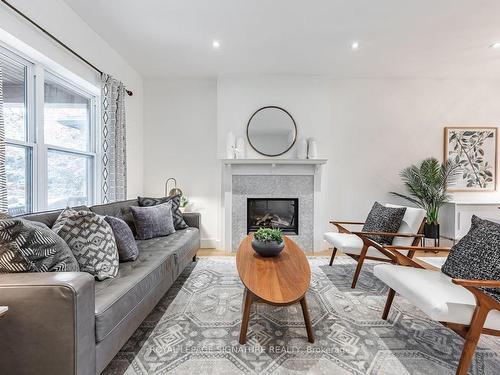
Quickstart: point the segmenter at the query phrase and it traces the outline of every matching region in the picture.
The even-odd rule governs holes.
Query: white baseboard
[[[201,239],[201,248],[208,249],[220,249],[221,243],[221,241],[217,239],[213,239],[207,238],[205,239]]]

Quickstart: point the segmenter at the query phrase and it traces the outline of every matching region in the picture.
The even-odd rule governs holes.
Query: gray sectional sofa
[[[64,374],[93,375],[102,371],[134,332],[189,263],[193,261],[200,246],[200,214],[188,213],[183,218],[190,227],[176,232],[170,236],[138,241],[139,258],[132,262],[120,263],[118,277],[98,282],[90,274],[81,272],[33,273],[0,274],[0,304],[10,307],[7,315],[0,320],[0,374]],[[122,216],[122,207],[137,205],[137,199],[87,208],[101,215]],[[51,227],[61,211],[24,215],[25,219],[43,222]]]

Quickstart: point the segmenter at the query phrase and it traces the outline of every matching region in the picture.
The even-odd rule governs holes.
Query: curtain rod
[[[105,73],[98,68],[90,62],[60,40],[41,26],[34,21],[18,9],[11,4],[5,0],[1,0],[4,4],[20,16],[37,28],[53,40],[72,54],[92,68],[96,71],[102,76]],[[130,96],[132,96],[133,92],[126,89],[126,93]]]

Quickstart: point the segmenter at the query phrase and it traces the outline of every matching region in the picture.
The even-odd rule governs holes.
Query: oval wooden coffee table
[[[243,313],[239,343],[245,344],[249,321],[250,309],[253,302],[262,302],[274,305],[284,306],[297,303],[301,304],[303,314],[309,342],[314,343],[314,337],[305,296],[310,284],[311,273],[308,261],[304,253],[294,241],[284,235],[285,247],[278,257],[265,258],[258,255],[252,248],[251,243],[254,235],[249,235],[241,243],[236,256],[236,264],[240,278],[245,287],[243,302]]]

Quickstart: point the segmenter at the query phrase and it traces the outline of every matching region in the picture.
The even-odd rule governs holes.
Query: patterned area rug
[[[307,298],[316,339],[314,344],[308,343],[300,306],[278,307],[261,304],[253,304],[247,344],[243,346],[238,344],[243,288],[237,273],[234,257],[204,257],[186,270],[105,370],[103,374],[295,374],[449,374],[454,375],[463,344],[463,339],[450,330],[431,320],[400,297],[396,297],[389,320],[385,322],[380,318],[388,289],[372,275],[373,262],[365,266],[355,291],[350,288],[355,262],[345,257],[338,257],[333,267],[328,267],[328,257],[309,258],[313,275]],[[500,339],[489,336],[482,336],[470,374],[500,374]]]

